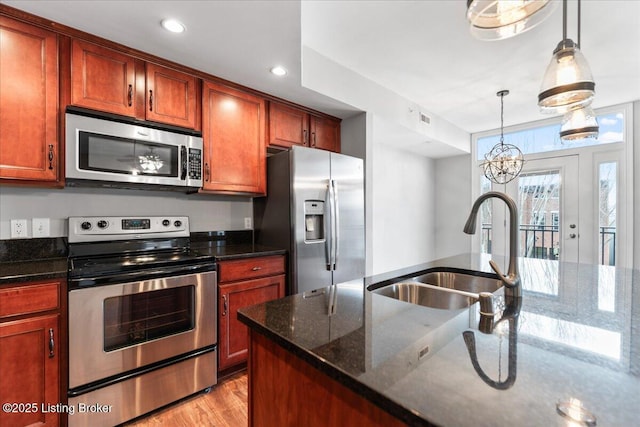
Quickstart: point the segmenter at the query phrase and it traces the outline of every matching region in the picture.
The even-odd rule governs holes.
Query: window
[[[606,114],[598,115],[597,119],[600,129],[598,139],[586,139],[567,142],[560,139],[559,135],[561,124],[557,123],[510,132],[504,134],[504,142],[516,145],[525,155],[530,154],[556,151],[595,145],[619,143],[624,142],[624,122],[625,116],[623,112],[610,112]],[[499,131],[498,134],[477,138],[477,160],[483,160],[485,155],[500,141]]]

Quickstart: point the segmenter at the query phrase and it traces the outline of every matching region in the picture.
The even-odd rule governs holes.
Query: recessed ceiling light
[[[283,76],[287,74],[287,70],[284,67],[280,66],[273,66],[270,71],[275,75],[278,76]]]
[[[170,19],[165,19],[161,21],[161,24],[163,28],[171,32],[176,33],[181,33],[185,31],[186,27],[179,21],[175,19],[169,18]]]

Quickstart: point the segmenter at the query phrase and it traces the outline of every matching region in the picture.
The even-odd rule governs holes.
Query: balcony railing
[[[559,226],[551,226],[528,224],[520,224],[520,237],[521,247],[519,252],[526,257],[556,260],[559,254]],[[615,265],[616,251],[616,226],[599,226],[600,258],[600,264],[605,265]],[[491,254],[492,232],[490,223],[482,223],[482,246],[483,250]],[[525,252],[522,248],[526,248]]]

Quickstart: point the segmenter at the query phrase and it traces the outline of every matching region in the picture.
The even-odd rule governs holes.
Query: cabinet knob
[[[257,266],[256,266],[252,268],[252,271],[258,271],[262,269],[261,267]]]

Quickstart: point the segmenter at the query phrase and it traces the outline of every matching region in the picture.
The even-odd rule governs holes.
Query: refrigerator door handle
[[[332,180],[333,192],[333,238],[332,236],[333,242],[333,270],[337,270],[338,257],[339,253],[339,249],[340,235],[339,231],[340,229],[339,225],[340,221],[338,195],[339,193],[338,188],[338,184],[336,180]]]
[[[327,188],[325,196],[325,210],[324,214],[325,230],[325,255],[326,269],[330,272],[332,269],[332,255],[331,250],[332,240],[332,235],[331,231],[333,222],[332,215],[332,189],[331,182],[329,179],[327,183]]]

